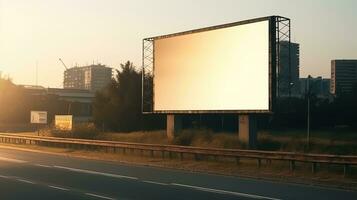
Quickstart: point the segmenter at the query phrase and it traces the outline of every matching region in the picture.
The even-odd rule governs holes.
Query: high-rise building
[[[300,57],[300,47],[298,43],[290,43],[290,68],[289,65],[289,42],[287,41],[281,41],[280,44],[279,48],[280,54],[278,74],[278,95],[281,96],[295,96],[299,95],[300,91],[299,73]]]
[[[357,83],[357,60],[346,60],[340,59],[342,60],[332,60],[331,63],[331,84],[330,91],[331,89],[331,94],[336,95],[347,94],[351,94],[353,90]]]
[[[93,92],[97,91],[103,88],[111,81],[112,75],[112,68],[106,67],[105,65],[97,64],[98,65],[93,65],[81,67],[75,67],[67,69],[64,73],[64,88],[67,89],[82,89],[89,90]]]

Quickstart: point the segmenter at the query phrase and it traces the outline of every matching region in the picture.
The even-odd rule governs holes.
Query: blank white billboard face
[[[215,111],[219,110],[224,111],[245,111],[260,110],[269,111],[269,20],[259,22],[212,30],[157,39],[154,40],[154,111]]]

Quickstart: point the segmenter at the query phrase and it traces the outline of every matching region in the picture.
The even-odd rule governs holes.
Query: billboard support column
[[[174,140],[176,134],[182,129],[182,120],[181,116],[177,115],[169,114],[167,116],[167,125],[166,129],[167,135],[169,141],[173,141],[173,138]]]
[[[239,124],[239,141],[246,144],[249,149],[255,149],[257,144],[257,122],[255,118],[255,117],[248,115],[239,115],[239,120],[238,118]]]

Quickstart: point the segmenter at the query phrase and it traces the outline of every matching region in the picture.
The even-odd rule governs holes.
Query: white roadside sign
[[[47,111],[31,111],[31,123],[34,124],[47,124]]]

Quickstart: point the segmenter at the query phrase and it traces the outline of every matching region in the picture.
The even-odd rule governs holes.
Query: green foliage
[[[163,120],[162,116],[157,116],[143,117],[141,110],[142,88],[141,78],[142,79],[140,71],[136,71],[135,68],[131,62],[127,61],[125,64],[121,64],[121,69],[117,71],[117,75],[105,89],[97,93],[93,107],[93,113],[95,122],[97,126],[103,128],[101,129],[127,132],[141,130],[144,126],[148,129],[155,127],[155,124],[162,124]]]

